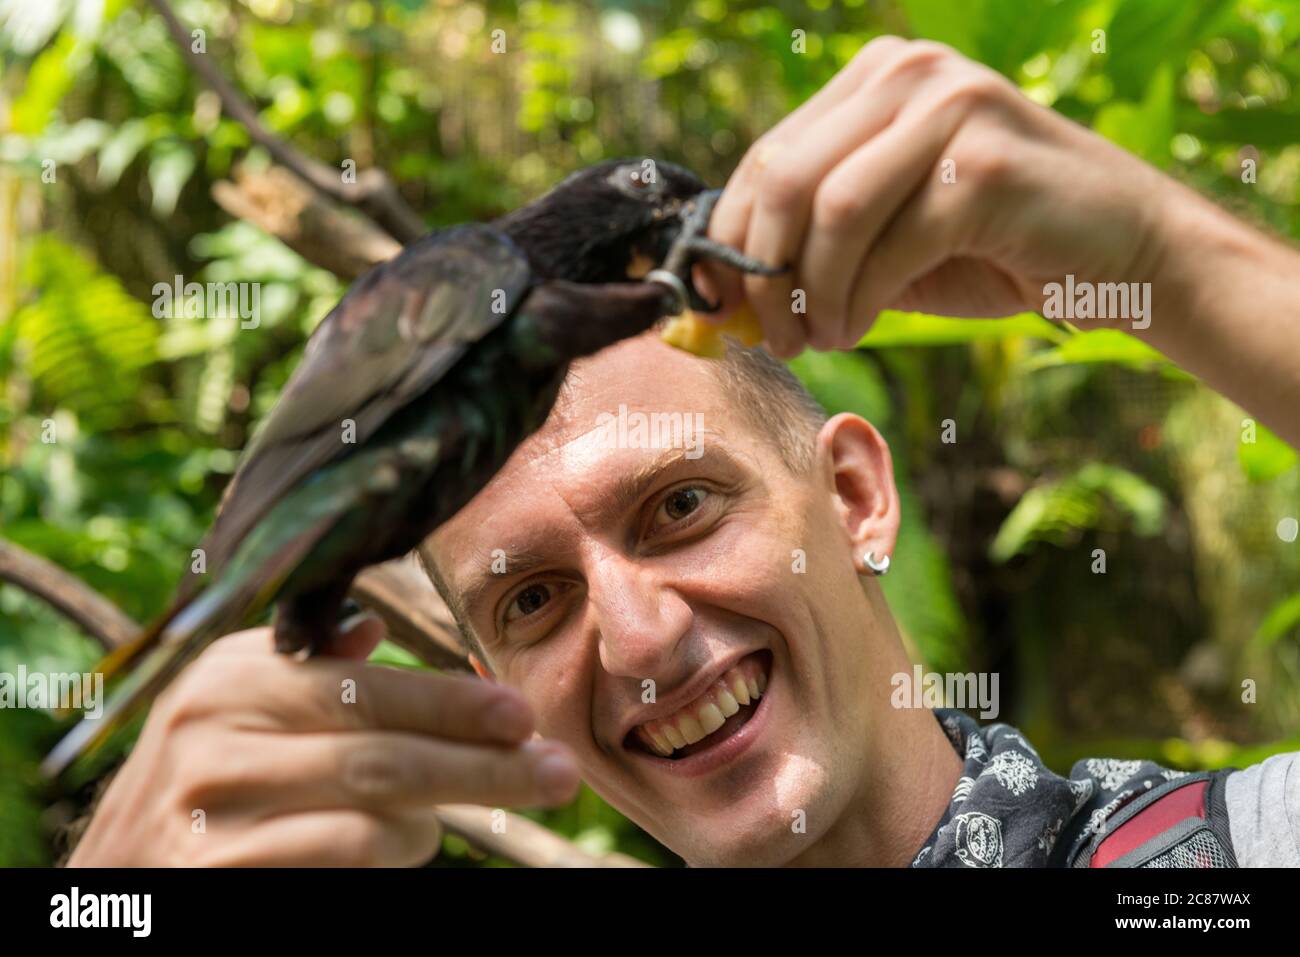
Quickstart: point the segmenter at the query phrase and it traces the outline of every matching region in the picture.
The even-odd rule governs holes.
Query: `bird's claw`
[[[691,267],[698,259],[711,259],[721,262],[747,274],[773,276],[787,271],[789,266],[772,266],[704,235],[714,208],[723,191],[715,189],[702,192],[684,205],[681,211],[682,225],[680,232],[672,244],[662,266],[647,275],[646,279],[667,285],[677,293],[683,311],[688,303],[692,309],[704,312],[716,312],[721,306],[704,298],[695,287],[691,275]]]
[[[686,310],[688,304],[693,307],[692,298],[693,289],[689,288],[687,283],[674,273],[662,268],[653,270],[644,277],[645,281],[657,283],[665,287],[673,294],[675,301],[675,309],[670,315],[679,315]]]

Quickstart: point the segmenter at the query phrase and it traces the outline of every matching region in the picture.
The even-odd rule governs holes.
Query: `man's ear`
[[[490,671],[478,657],[477,655],[471,652],[468,656],[468,661],[475,672],[481,679],[489,681],[494,681],[495,679]]]
[[[817,438],[817,459],[832,479],[838,512],[852,549],[852,560],[860,573],[869,572],[863,559],[867,552],[873,552],[876,560],[893,554],[900,521],[899,501],[893,475],[892,460],[887,444],[872,425],[857,415],[843,413],[833,417],[822,426]]]

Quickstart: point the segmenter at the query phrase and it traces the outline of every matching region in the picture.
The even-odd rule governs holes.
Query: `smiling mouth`
[[[736,734],[753,716],[767,687],[771,666],[771,653],[765,650],[750,654],[736,663],[698,697],[672,714],[637,726],[626,736],[625,746],[666,760],[680,760],[709,750]]]

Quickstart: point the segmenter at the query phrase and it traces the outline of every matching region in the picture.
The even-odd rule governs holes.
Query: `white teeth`
[[[678,728],[688,744],[694,744],[707,735],[701,725],[694,717],[687,715],[678,720]]]
[[[738,713],[741,708],[752,705],[766,690],[767,677],[748,663],[743,667],[730,669],[724,677],[700,696],[691,710],[682,709],[671,717],[650,722],[638,728],[640,740],[650,751],[663,757],[670,757],[674,751],[694,744],[722,728],[728,718]]]
[[[652,730],[646,729],[646,732],[652,740],[655,748],[662,756],[670,756],[674,748],[667,738],[662,732],[658,733]]]
[[[745,706],[749,704],[751,700],[746,684],[745,679],[741,676],[737,676],[733,682],[732,689],[736,700],[741,706]]]
[[[723,726],[725,719],[720,709],[714,704],[710,703],[701,708],[697,715],[706,735],[711,734]]]
[[[718,694],[718,707],[724,717],[730,717],[738,712],[740,706],[735,697],[725,690],[721,690]]]

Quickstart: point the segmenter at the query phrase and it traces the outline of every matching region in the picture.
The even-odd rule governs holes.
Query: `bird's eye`
[[[506,621],[516,621],[534,614],[547,604],[553,597],[551,587],[545,584],[533,584],[520,591],[511,601],[505,615]]]
[[[620,166],[610,175],[609,180],[615,188],[626,195],[641,198],[660,193],[659,174],[652,163],[639,164],[632,163]]]
[[[693,486],[685,486],[674,490],[667,495],[657,509],[652,522],[656,529],[672,523],[682,521],[700,508],[709,495],[708,491],[702,488]]]

